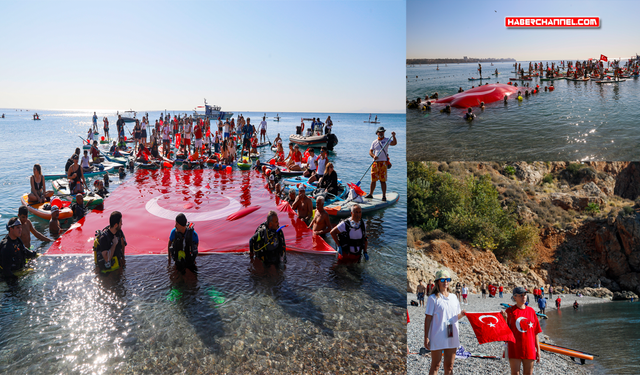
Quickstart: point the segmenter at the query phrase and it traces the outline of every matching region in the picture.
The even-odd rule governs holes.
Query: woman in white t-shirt
[[[449,293],[448,289],[451,278],[447,270],[441,270],[436,273],[436,284],[430,294],[426,304],[425,331],[424,344],[425,348],[431,351],[431,366],[429,371],[429,375],[433,375],[437,374],[442,358],[442,353],[444,350],[444,374],[448,375],[453,373],[453,366],[456,350],[460,346],[458,326],[457,321],[466,315],[466,310],[461,310],[459,302],[455,295]]]

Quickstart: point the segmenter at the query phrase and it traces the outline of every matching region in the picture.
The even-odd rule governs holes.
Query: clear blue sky
[[[512,57],[520,61],[558,60],[599,58],[602,53],[611,59],[627,58],[640,52],[640,48],[635,41],[640,33],[638,18],[640,14],[640,1],[635,0],[621,1],[549,1],[545,0],[523,1],[461,1],[407,0],[407,58],[460,58],[464,56],[486,58]],[[518,16],[600,17],[600,28],[586,29],[573,28],[565,29],[558,28],[548,29],[540,28],[508,29],[504,26],[505,18]]]
[[[57,1],[0,1],[1,56],[0,61],[0,107],[40,109],[133,109],[137,110],[192,109],[206,98],[209,103],[222,106],[223,110],[325,112],[404,112],[406,39],[406,3],[402,1]]]

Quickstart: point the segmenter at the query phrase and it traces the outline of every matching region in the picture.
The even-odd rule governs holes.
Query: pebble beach
[[[510,369],[508,361],[502,358],[504,346],[502,342],[495,342],[479,345],[474,333],[467,319],[463,318],[459,324],[460,342],[463,347],[474,355],[478,354],[499,357],[500,359],[469,358],[463,359],[457,358],[454,362],[454,373],[475,375],[486,374],[510,374]],[[410,321],[407,325],[407,343],[408,347],[407,364],[407,374],[428,374],[431,363],[431,358],[429,354],[423,356],[419,354],[424,342],[424,322],[425,308],[420,306],[410,306],[412,300],[417,301],[417,294],[407,293],[407,304]],[[548,374],[566,374],[577,375],[592,374],[591,367],[588,360],[586,365],[581,365],[579,361],[573,362],[567,356],[541,351],[541,362],[535,364],[533,373],[537,375]],[[501,310],[500,303],[514,304],[506,293],[503,298],[490,298],[482,299],[480,294],[471,294],[468,298],[468,304],[460,307],[468,312],[493,312]],[[582,297],[578,299],[581,305],[610,302],[609,299],[590,297]],[[571,301],[574,296],[561,295],[563,300],[563,309],[572,309]],[[538,335],[540,342],[553,343],[544,331]],[[548,303],[547,312],[556,307],[551,307],[552,303]],[[443,374],[442,364],[437,374]],[[529,294],[529,302],[533,300],[533,296]],[[538,311],[531,302],[528,304]]]

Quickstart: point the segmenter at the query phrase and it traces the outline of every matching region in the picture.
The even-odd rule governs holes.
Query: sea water
[[[541,320],[541,327],[544,333],[550,336],[557,345],[597,355],[593,361],[586,361],[585,366],[589,367],[594,373],[614,375],[621,374],[639,374],[640,348],[640,302],[613,302],[608,303],[585,305],[576,310],[572,308],[563,308],[559,311],[554,308],[548,307],[546,311],[549,319]],[[580,304],[580,298],[574,297],[565,297],[562,302],[571,306],[576,299]]]
[[[519,102],[512,95],[506,105],[501,101],[488,104],[483,112],[474,107],[477,118],[470,122],[463,119],[466,109],[452,108],[451,114],[438,112],[444,106],[436,105],[429,113],[418,110],[407,110],[407,125],[408,139],[407,156],[409,161],[435,160],[637,160],[640,141],[639,123],[640,115],[640,79],[632,78],[618,84],[597,84],[593,81],[577,82],[562,80],[554,81],[555,90],[551,92],[541,92]],[[468,81],[470,77],[478,78],[478,63],[438,65],[423,65],[407,66],[407,99],[411,100],[438,92],[440,99],[457,93],[460,87],[466,90],[484,83],[508,83],[510,77],[515,77],[513,63],[482,63],[483,77],[492,77],[488,80]],[[549,81],[542,82],[535,76],[532,81],[516,81],[520,87],[526,82],[531,86],[549,86]],[[522,61],[522,67],[527,70],[529,61]],[[497,76],[491,75],[496,69],[502,74]]]
[[[365,123],[370,114],[280,113],[280,122],[273,121],[276,113],[268,112],[268,134],[272,142],[278,132],[286,143],[301,118],[321,117],[322,122],[331,114],[339,143],[329,157],[342,181],[357,182],[363,174],[362,186],[367,192],[371,174],[365,172],[371,161],[368,151],[379,125],[397,133],[399,146],[389,147],[393,168],[389,170],[388,190],[400,193],[399,203],[387,209],[363,216],[368,229],[370,262],[348,267],[336,264],[336,256],[289,253],[286,271],[262,275],[253,271],[247,254],[221,254],[198,257],[199,277],[184,277],[168,266],[165,255],[129,257],[121,276],[104,278],[96,276],[91,256],[65,257],[43,256],[33,262],[33,270],[12,286],[0,280],[0,372],[5,373],[213,373],[255,372],[274,373],[343,371],[380,368],[401,373],[405,369],[406,333],[404,311],[406,272],[406,205],[405,114],[377,114],[381,124]],[[90,128],[93,111],[37,111],[42,120],[32,121],[33,110],[0,109],[7,117],[0,120],[0,237],[6,234],[4,224],[17,213],[21,195],[29,191],[29,179],[34,164],[39,162],[45,174],[62,172],[66,161]],[[109,117],[111,134],[115,135],[115,111],[97,111],[99,129],[102,134],[102,117]],[[47,221],[30,216],[36,228],[49,237]],[[265,112],[255,113],[239,111],[256,126]],[[124,232],[144,230],[144,223],[127,222]],[[49,245],[32,238],[34,249],[43,254]],[[116,175],[111,175],[111,192],[121,183]],[[148,111],[153,123],[161,111]],[[69,228],[72,222],[63,222],[63,229]],[[267,149],[265,159],[273,154]]]

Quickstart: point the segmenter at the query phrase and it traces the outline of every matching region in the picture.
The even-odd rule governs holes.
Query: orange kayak
[[[22,204],[26,206],[31,214],[46,220],[51,220],[51,210],[45,210],[41,207],[47,203],[38,203],[32,205],[28,204],[28,194],[24,194],[21,198]],[[63,208],[60,209],[59,214],[59,219],[64,219],[72,217],[73,213],[69,206],[72,203],[68,201],[62,201]]]
[[[582,359],[593,360],[593,356],[586,353],[570,349],[562,348],[554,345],[548,344],[540,343],[540,349],[543,350],[559,354],[567,355],[568,356]]]

